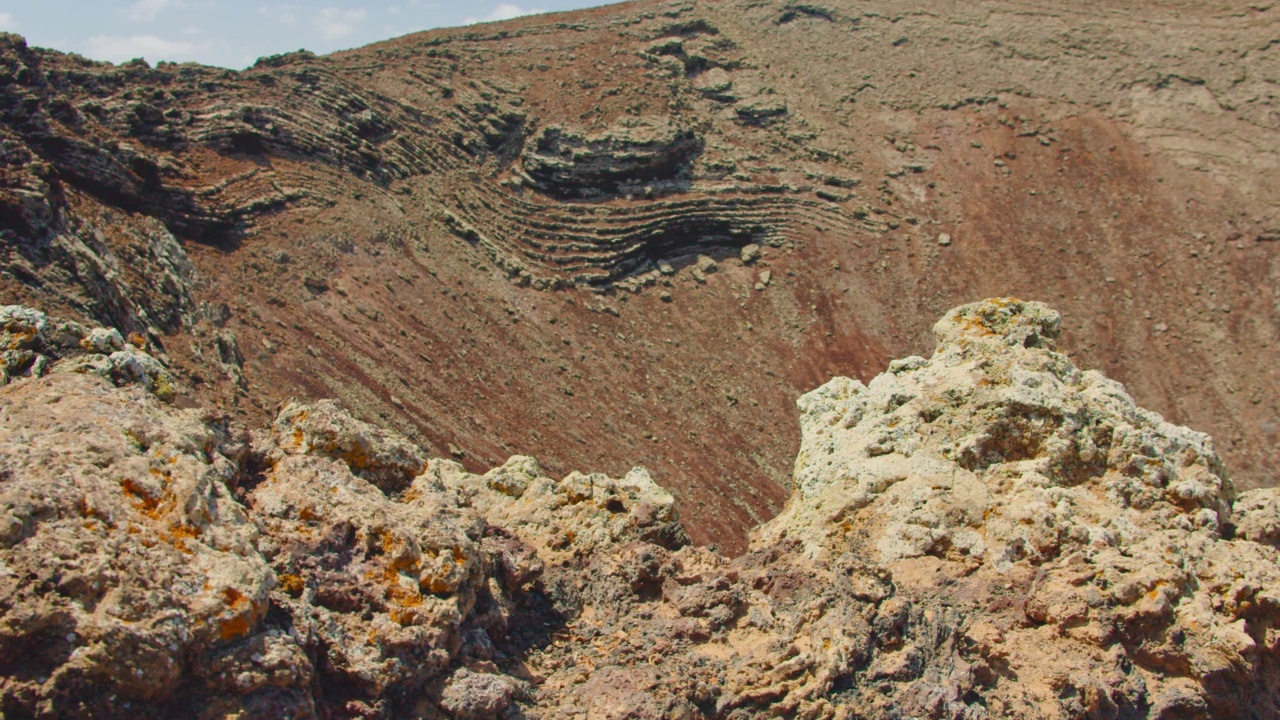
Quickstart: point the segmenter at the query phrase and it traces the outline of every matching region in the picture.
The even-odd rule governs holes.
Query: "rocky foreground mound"
[[[936,325],[935,355],[898,360],[868,385],[839,377],[801,399],[803,441],[788,507],[754,533],[749,553],[733,559],[690,544],[668,494],[640,467],[620,479],[578,472],[553,480],[531,458],[517,457],[481,476],[425,454],[401,436],[357,421],[336,403],[285,404],[270,429],[248,434],[215,412],[174,408],[157,398],[156,374],[112,374],[102,352],[81,360],[51,339],[58,323],[26,309],[5,308],[7,386],[0,390],[0,707],[5,717],[648,718],[1272,718],[1277,712],[1280,518],[1274,489],[1236,495],[1209,438],[1136,407],[1120,385],[1053,352],[1060,317],[1040,303],[991,300],[954,309]],[[110,331],[76,331],[80,353]],[[62,354],[35,353],[46,334]]]
[[[482,473],[513,455],[535,455],[548,475],[595,467],[617,475],[641,463],[672,492],[694,541],[745,553],[749,529],[781,512],[801,434],[789,418],[797,398],[837,374],[867,382],[893,358],[931,352],[928,326],[950,308],[980,297],[1018,295],[1050,300],[1066,317],[1059,343],[1079,362],[1121,381],[1142,406],[1212,434],[1240,489],[1272,485],[1280,458],[1280,3],[1251,0],[968,0],[634,0],[591,9],[415,34],[323,57],[302,51],[263,59],[240,71],[173,63],[99,63],[0,33],[0,300],[144,337],[163,359],[188,403],[223,409],[247,427],[265,427],[288,398],[337,398],[355,416],[396,430],[426,452]]]

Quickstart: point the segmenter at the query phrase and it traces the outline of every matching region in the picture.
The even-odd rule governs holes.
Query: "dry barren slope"
[[[929,323],[946,308],[977,297],[1009,295],[1052,301],[1070,321],[1062,341],[1082,363],[1124,381],[1140,403],[1217,437],[1229,470],[1241,485],[1271,484],[1277,456],[1280,219],[1271,200],[1280,192],[1280,9],[1264,4],[822,2],[644,2],[417,35],[323,58],[298,54],[265,60],[241,74],[188,66],[109,66],[4,42],[2,207],[5,299],[101,320],[143,334],[166,352],[186,390],[262,423],[286,397],[342,397],[359,415],[403,428],[435,453],[454,453],[476,470],[520,452],[538,456],[552,473],[587,467],[620,473],[639,461],[676,494],[694,538],[741,550],[747,528],[780,509],[799,437],[786,420],[797,396],[836,373],[871,378],[889,358],[925,350]],[[739,260],[746,244],[764,246],[759,260]]]

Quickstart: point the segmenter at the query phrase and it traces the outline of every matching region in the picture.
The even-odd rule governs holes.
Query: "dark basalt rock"
[[[687,188],[692,176],[691,164],[702,151],[702,139],[692,131],[667,120],[643,120],[634,124],[613,127],[602,133],[586,133],[555,125],[546,127],[527,143],[521,157],[524,171],[540,191],[561,199],[595,198],[646,193],[666,194]]]

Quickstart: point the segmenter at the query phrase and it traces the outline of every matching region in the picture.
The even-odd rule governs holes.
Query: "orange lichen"
[[[265,610],[265,605],[260,603],[254,603],[239,590],[229,586],[224,588],[221,593],[227,605],[229,610],[238,612],[235,616],[219,622],[219,634],[222,639],[227,640],[245,636],[253,626],[256,617],[260,617]]]
[[[236,639],[245,635],[249,632],[251,625],[249,618],[245,615],[239,615],[229,620],[223,621],[219,626],[219,634],[222,640],[227,640]]]
[[[158,517],[161,500],[151,496],[146,489],[129,478],[125,478],[120,481],[123,492],[131,498],[131,503],[134,507],[145,515],[152,518]]]
[[[168,530],[161,533],[161,537],[178,550],[186,554],[194,554],[194,550],[188,545],[187,541],[199,535],[200,531],[199,527],[179,523],[171,525]]]
[[[407,588],[399,583],[395,583],[388,587],[385,598],[389,601],[405,607],[416,607],[422,605],[423,599],[421,593],[416,590]]]
[[[440,595],[449,594],[453,589],[452,585],[448,583],[445,579],[437,577],[427,577],[422,584],[433,594]]]
[[[82,497],[77,501],[77,506],[81,515],[87,518],[96,518],[101,517],[101,513],[89,503],[87,498]]]
[[[9,344],[3,349],[10,350],[15,350],[27,347],[31,344],[37,334],[34,328],[26,327],[20,329],[12,326],[14,325],[7,325],[4,329],[6,333],[10,335]]]
[[[223,595],[225,600],[230,607],[235,608],[243,604],[247,604],[248,601],[244,594],[232,587],[226,587],[223,591]]]
[[[328,454],[341,460],[354,470],[358,470],[366,468],[371,464],[371,459],[368,453],[362,448],[357,447],[348,449],[339,447],[335,445],[331,445],[323,450]]]
[[[198,536],[202,530],[197,526],[182,524],[175,524],[170,527],[170,534],[175,538],[193,538]]]
[[[391,620],[404,627],[421,624],[425,618],[420,612],[411,609],[407,610],[395,609],[394,608],[389,610],[388,614]]]
[[[280,588],[291,596],[296,597],[300,596],[305,587],[303,579],[298,575],[285,573],[278,576],[278,583]]]
[[[383,528],[376,531],[379,538],[380,544],[383,552],[389,554],[394,550],[397,543],[394,535],[388,530]]]

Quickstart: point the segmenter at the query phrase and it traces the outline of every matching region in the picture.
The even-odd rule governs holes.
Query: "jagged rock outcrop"
[[[562,127],[546,127],[530,139],[521,156],[523,170],[537,188],[551,195],[563,198],[598,198],[621,194],[638,195],[668,194],[673,191],[687,189],[692,178],[692,163],[703,144],[692,130],[680,127],[667,118],[656,120],[648,117],[595,135],[572,131]]]
[[[1270,484],[1279,461],[1280,232],[1273,198],[1280,194],[1274,75],[1280,7],[1250,2],[1132,6],[1124,13],[1058,0],[1031,14],[985,0],[948,6],[880,0],[640,0],[596,10],[420,33],[329,56],[301,52],[264,59],[241,71],[168,63],[102,63],[0,36],[0,297],[68,318],[143,335],[200,404],[222,406],[252,427],[268,425],[285,399],[340,397],[358,418],[393,424],[433,454],[454,454],[474,473],[527,453],[552,473],[644,463],[676,493],[695,539],[743,552],[747,528],[781,510],[800,432],[757,421],[757,407],[776,414],[837,371],[867,381],[892,357],[923,353],[929,342],[924,321],[971,297],[1036,294],[1071,314],[1062,341],[1082,362],[1124,381],[1141,404],[1212,433],[1241,488]],[[750,269],[730,260],[749,244],[767,248]],[[700,254],[722,263],[715,277],[697,273]]]
[[[899,666],[885,677],[915,715],[975,713],[965,695],[977,692],[991,715],[1037,717],[1261,717],[1276,712],[1276,624],[1280,574],[1265,511],[1274,508],[1275,491],[1257,491],[1240,504],[1209,438],[1137,407],[1119,384],[1094,371],[1081,371],[1053,349],[1061,319],[1041,304],[996,299],[955,309],[935,326],[939,348],[932,357],[899,359],[867,386],[840,377],[801,399],[804,439],[796,467],[796,490],[785,512],[757,532],[756,546],[790,542],[813,561],[851,556],[865,559],[892,575],[897,603],[908,603],[910,617],[955,614],[949,636],[913,637],[908,621]],[[867,680],[884,671],[882,657],[869,666]]]
[[[1136,407],[1120,386],[1094,371],[1082,372],[1052,349],[1060,318],[1041,304],[998,299],[956,309],[937,324],[938,350],[931,358],[900,359],[868,386],[840,377],[801,399],[804,442],[796,464],[795,491],[784,513],[755,531],[751,553],[730,562],[694,547],[679,551],[633,546],[581,561],[572,576],[592,578],[571,629],[582,638],[610,638],[604,652],[585,654],[571,646],[544,651],[546,718],[598,711],[602,717],[755,717],[1104,718],[1263,717],[1276,710],[1276,604],[1280,575],[1266,514],[1274,505],[1274,490],[1252,492],[1237,517],[1234,493],[1208,438]]]
[[[220,662],[218,650],[260,626],[268,611],[273,575],[257,549],[259,529],[233,497],[247,449],[247,439],[216,414],[173,410],[135,384],[119,388],[97,375],[57,371],[5,386],[0,406],[0,630],[0,710],[8,717],[110,717],[147,715],[185,689],[202,686],[206,679],[192,673],[194,657],[206,668]]]
[[[1236,495],[1209,438],[1135,406],[1120,385],[1054,351],[1060,317],[1041,304],[1002,298],[957,308],[936,324],[937,352],[896,361],[869,385],[838,377],[800,400],[804,444],[796,461],[794,493],[784,512],[755,531],[750,552],[734,560],[688,542],[669,495],[640,467],[619,479],[582,472],[551,480],[533,458],[517,457],[480,476],[449,460],[428,460],[401,436],[355,420],[337,403],[286,404],[272,429],[249,436],[222,416],[164,405],[137,385],[115,387],[102,376],[53,369],[0,390],[0,707],[7,716],[168,716],[179,710],[202,717],[641,718],[1248,718],[1272,716],[1280,705],[1280,553],[1276,546],[1274,489]]]
[[[38,310],[22,306],[0,306],[0,385],[8,384],[12,380],[25,377],[40,377],[51,371],[95,374],[111,380],[117,384],[138,383],[161,399],[172,400],[175,395],[175,380],[165,365],[147,352],[148,340],[139,334],[131,334],[127,342],[116,328],[89,328],[79,323],[50,317]]]

